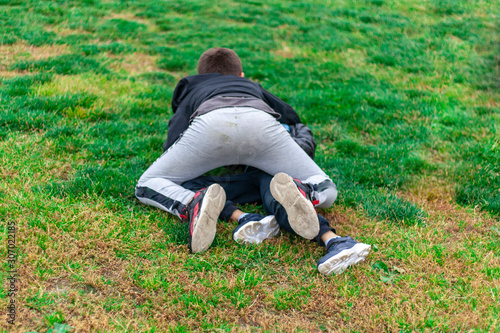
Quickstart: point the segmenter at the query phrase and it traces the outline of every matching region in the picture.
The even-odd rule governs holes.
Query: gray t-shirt
[[[190,120],[191,121],[196,117],[214,110],[223,108],[234,107],[251,107],[269,113],[277,119],[281,116],[276,112],[268,105],[260,99],[256,98],[252,96],[226,96],[220,95],[212,98],[202,103],[195,112],[191,115]]]

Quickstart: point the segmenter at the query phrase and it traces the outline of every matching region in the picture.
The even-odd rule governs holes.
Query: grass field
[[[424,332],[500,332],[500,122],[499,1],[425,0],[264,1],[186,0],[182,1],[122,0],[46,1],[0,0],[0,186],[1,252],[0,327],[5,332],[117,332],[261,331]],[[339,199],[331,209],[322,212],[342,235],[350,235],[374,248],[366,261],[338,276],[324,277],[317,272],[316,262],[325,252],[316,244],[285,234],[256,246],[241,246],[230,240],[235,224],[219,222],[215,242],[209,251],[195,255],[188,254],[187,225],[157,209],[142,205],[134,198],[134,187],[139,176],[161,153],[171,112],[171,95],[178,79],[195,73],[196,60],[205,49],[215,46],[233,47],[243,60],[245,75],[292,105],[313,131],[318,143],[316,162],[334,179],[339,189]],[[15,229],[15,296],[10,295],[9,237]],[[15,324],[7,323],[8,304],[14,299],[16,311]],[[258,212],[261,207],[245,207]]]

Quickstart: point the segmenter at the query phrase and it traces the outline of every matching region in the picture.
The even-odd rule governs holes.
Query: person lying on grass
[[[306,239],[314,239],[320,234],[320,221],[314,207],[329,208],[334,202],[338,194],[334,183],[293,139],[283,125],[294,126],[302,122],[293,108],[266,90],[260,85],[245,78],[240,59],[234,51],[226,48],[213,48],[204,52],[199,59],[197,68],[198,74],[181,79],[174,91],[172,101],[173,116],[169,121],[167,139],[163,147],[165,152],[141,175],[134,194],[142,203],[152,205],[189,221],[189,248],[192,253],[206,251],[214,241],[217,220],[226,203],[226,192],[217,182],[196,192],[182,186],[186,181],[191,180],[219,167],[233,165],[248,165],[273,176],[269,185],[271,196],[285,209],[290,230]],[[344,266],[363,261],[369,252],[371,246],[354,241],[349,237],[339,237],[330,230],[327,237],[321,239],[328,247],[329,257],[324,265],[330,267],[337,267],[339,262]],[[335,268],[326,268],[328,274]]]

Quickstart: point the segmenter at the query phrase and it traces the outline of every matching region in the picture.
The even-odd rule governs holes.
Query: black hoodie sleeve
[[[187,89],[188,85],[188,78],[184,78],[179,81],[179,82],[174,90],[172,98],[172,109],[173,113],[175,113],[180,104],[186,96],[188,94],[189,90]]]
[[[189,126],[189,117],[185,116],[185,112],[175,112],[180,108],[186,107],[181,105],[190,90],[188,89],[189,85],[189,77],[184,77],[186,78],[181,79],[174,90],[172,98],[172,107],[173,115],[168,124],[168,128],[167,139],[163,145],[163,151],[167,150],[178,138],[183,131]]]
[[[264,103],[265,101],[272,109],[281,115],[280,122],[290,125],[301,123],[300,119],[298,115],[294,109],[288,104],[284,102],[280,99],[263,88],[259,85],[262,90]]]
[[[295,142],[313,159],[315,155],[316,143],[311,130],[305,125],[301,123],[293,125],[290,125],[290,134]]]
[[[189,125],[189,118],[186,117],[179,113],[174,113],[168,124],[167,140],[163,143],[163,149],[164,151],[168,149],[180,136]]]

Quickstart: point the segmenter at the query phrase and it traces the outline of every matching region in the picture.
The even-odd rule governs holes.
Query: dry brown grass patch
[[[46,26],[45,29],[46,31],[53,32],[61,36],[76,35],[89,35],[90,33],[91,32],[81,29],[73,29],[57,26]]]
[[[30,72],[26,71],[21,73],[17,71],[8,71],[3,68],[3,70],[0,66],[0,78],[10,78],[17,77],[24,74],[28,74]]]
[[[10,65],[14,60],[21,59],[27,59],[36,60],[45,59],[52,56],[58,56],[64,54],[70,53],[69,49],[66,45],[62,44],[45,45],[41,46],[34,46],[21,42],[9,45],[0,45],[0,52],[3,56],[0,61],[0,65],[3,66]]]
[[[455,194],[454,185],[448,181],[441,178],[430,176],[424,176],[418,180],[411,190],[401,195],[408,200],[413,202],[422,207],[429,213],[431,219],[435,220],[445,220],[445,228],[451,231],[457,228],[456,221],[464,221],[467,225],[468,232],[479,232],[483,234],[488,231],[489,227],[496,225],[496,221],[491,215],[476,208],[469,208],[463,207],[455,203],[453,198]]]
[[[284,58],[293,58],[298,56],[301,55],[301,51],[298,47],[294,46],[290,46],[287,44],[283,42],[280,49],[270,51],[274,54]]]
[[[156,71],[160,70],[156,67],[156,61],[157,57],[141,53],[135,53],[124,56],[117,67],[123,69],[132,75],[150,72]]]

